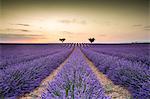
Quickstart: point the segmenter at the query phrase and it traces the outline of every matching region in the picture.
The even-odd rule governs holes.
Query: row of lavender
[[[109,99],[109,97],[105,96],[104,91],[101,85],[92,71],[88,65],[80,50],[81,49],[76,48],[69,58],[67,62],[61,70],[54,79],[50,82],[49,81],[49,85],[47,89],[42,95],[42,99]]]
[[[116,84],[122,85],[123,86],[127,88],[131,92],[134,99],[150,99],[150,65],[148,61],[143,62],[145,61],[130,60],[130,56],[131,57],[134,55],[140,57],[143,53],[143,57],[145,57],[147,61],[148,59],[147,55],[149,55],[149,45],[121,45],[115,46],[101,45],[97,45],[97,48],[96,46],[88,48],[82,48],[82,50],[91,61],[96,65],[99,70],[105,74]],[[140,47],[143,46],[142,48]],[[114,54],[115,52],[115,56]],[[146,50],[143,50],[144,49]]]
[[[0,57],[2,61],[0,63],[4,65],[14,64],[16,61],[20,61],[18,62],[29,59],[29,56],[30,58],[32,54],[33,55],[31,59],[41,55],[42,56],[46,55],[51,54],[52,51],[53,53],[55,49],[55,52],[61,51],[62,49],[75,47],[76,46],[87,46],[89,45],[82,43],[84,44],[69,43],[59,44],[55,43],[57,44],[53,43],[55,44],[0,44],[0,56],[2,57]]]
[[[1,58],[0,69],[4,69],[13,64],[16,64],[24,62],[31,61],[35,59],[42,58],[40,57],[45,57],[56,53],[62,51],[63,49],[67,49],[63,44],[57,45],[52,44],[50,45],[0,45],[1,49],[0,48],[1,52],[0,54]]]
[[[150,45],[148,44],[123,44],[125,45],[121,44],[123,45],[93,45],[92,44],[91,49],[100,53],[101,53],[114,56],[126,59],[130,61],[140,62],[146,64],[146,65],[150,65],[150,56],[149,58],[150,51],[149,53],[150,49]]]
[[[6,63],[2,63],[1,66],[8,66],[10,67],[0,69],[0,97],[16,97],[24,94],[30,92],[38,86],[39,86],[40,82],[47,76],[55,69],[68,57],[71,52],[73,48],[64,48],[60,45],[52,45],[54,46],[48,45],[9,45],[11,46],[7,45],[8,46],[2,45],[4,46],[1,46],[2,51],[1,55],[4,56],[1,58],[1,62],[6,62],[3,60],[8,59],[10,62],[12,59],[12,63],[5,65],[4,64]],[[9,56],[10,53],[10,58]],[[8,58],[3,58],[6,57]]]

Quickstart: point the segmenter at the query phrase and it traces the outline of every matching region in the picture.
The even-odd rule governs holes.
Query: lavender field
[[[0,99],[150,99],[150,49],[149,44],[102,44],[74,43],[64,43],[60,44],[58,43],[56,44],[0,44],[0,49]],[[118,89],[114,89],[116,85]],[[123,89],[120,92],[119,88]]]

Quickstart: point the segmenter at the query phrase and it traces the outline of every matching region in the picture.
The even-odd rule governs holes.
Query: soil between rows
[[[106,77],[106,75],[99,71],[93,63],[86,57],[82,51],[81,51],[84,57],[89,65],[93,72],[96,76],[99,81],[103,87],[105,91],[105,93],[106,95],[111,97],[111,99],[131,99],[131,93],[130,95],[129,91],[122,87],[118,85],[113,84],[113,83],[110,79]]]
[[[42,81],[40,85],[38,86],[40,87],[35,88],[32,92],[28,93],[23,96],[19,97],[19,99],[41,99],[41,96],[44,91],[45,91],[48,86],[48,83],[53,80],[56,76],[57,74],[62,68],[66,63],[70,57],[72,53],[74,50],[74,48],[68,57],[64,62],[59,65],[61,66],[59,66],[48,76],[44,79]]]
[[[114,85],[112,81],[105,76],[104,74],[99,71],[96,67],[84,54],[81,50],[80,50],[82,54],[89,66],[92,70],[93,72],[96,76],[99,81],[103,87],[105,91],[105,93],[106,95],[111,97],[111,99],[131,99],[131,96],[129,92],[124,88],[118,85]],[[67,59],[56,69],[48,76],[43,80],[42,81],[40,85],[38,86],[40,87],[38,87],[31,92],[26,94],[23,96],[19,97],[19,99],[41,99],[41,96],[44,91],[45,91],[48,86],[48,83],[53,80],[56,76],[58,72],[59,72],[69,59],[72,53],[75,49],[73,49],[73,50]]]

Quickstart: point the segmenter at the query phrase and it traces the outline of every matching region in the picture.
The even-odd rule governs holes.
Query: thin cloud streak
[[[148,26],[144,26],[144,28],[150,28],[150,25],[146,25]]]
[[[45,39],[47,38],[42,35],[26,34],[16,34],[4,33],[0,33],[0,40],[3,40],[1,41],[6,40],[20,40],[24,39],[22,40],[31,39]]]
[[[145,29],[143,30],[150,31],[150,25],[145,26],[143,28]]]
[[[17,31],[28,32],[32,32],[30,30],[24,29],[16,29],[8,28],[5,30],[12,31]]]
[[[15,25],[26,26],[31,26],[28,24],[13,24],[11,25]]]
[[[141,24],[137,24],[133,25],[133,27],[140,27],[144,25]]]
[[[82,20],[72,19],[64,19],[62,20],[58,20],[58,22],[66,24],[80,24],[84,25],[88,23],[87,22],[86,20]]]
[[[20,28],[21,31],[26,32],[31,32],[29,30],[21,29]]]

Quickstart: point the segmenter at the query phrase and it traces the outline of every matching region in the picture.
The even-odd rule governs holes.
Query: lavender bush
[[[127,45],[129,44],[126,44],[122,45],[92,45],[90,49],[92,49],[94,51],[105,54],[106,55],[114,56],[125,59],[130,61],[142,63],[148,65],[150,65],[150,60],[149,53],[150,55],[149,51],[150,49],[149,44],[133,44]]]
[[[63,50],[67,49],[68,48],[63,46],[65,45],[58,45],[60,46],[56,45],[2,45],[1,48],[1,60],[0,69],[3,69],[8,68],[12,65],[17,64],[24,62],[33,61],[31,60],[37,59],[39,58],[48,56],[62,51]]]
[[[150,71],[149,66],[148,64],[135,61],[131,61],[126,59],[127,58],[122,58],[111,55],[110,55],[103,53],[95,52],[89,49],[82,48],[82,50],[91,61],[96,65],[99,70],[105,74],[116,84],[117,84],[121,85],[127,88],[131,93],[134,99],[149,99],[150,97]],[[101,50],[100,47],[99,49]],[[121,48],[120,50],[122,50]],[[106,51],[105,49],[104,51]]]
[[[11,97],[16,97],[23,94],[31,91],[37,87],[43,79],[47,76],[63,62],[68,56],[71,53],[72,49],[72,48],[68,49],[62,49],[62,51],[61,52],[50,55],[44,57],[40,57],[32,60],[30,61],[26,61],[16,64],[11,65],[11,68],[1,69],[0,72],[0,97],[6,97],[4,98]]]
[[[57,75],[54,79],[54,80],[50,82],[48,87],[46,91],[42,95],[42,99],[107,99],[109,98],[105,96],[104,91],[101,85],[86,62],[86,61],[82,55],[82,54],[79,49],[75,49],[75,50],[70,57],[68,61]]]

